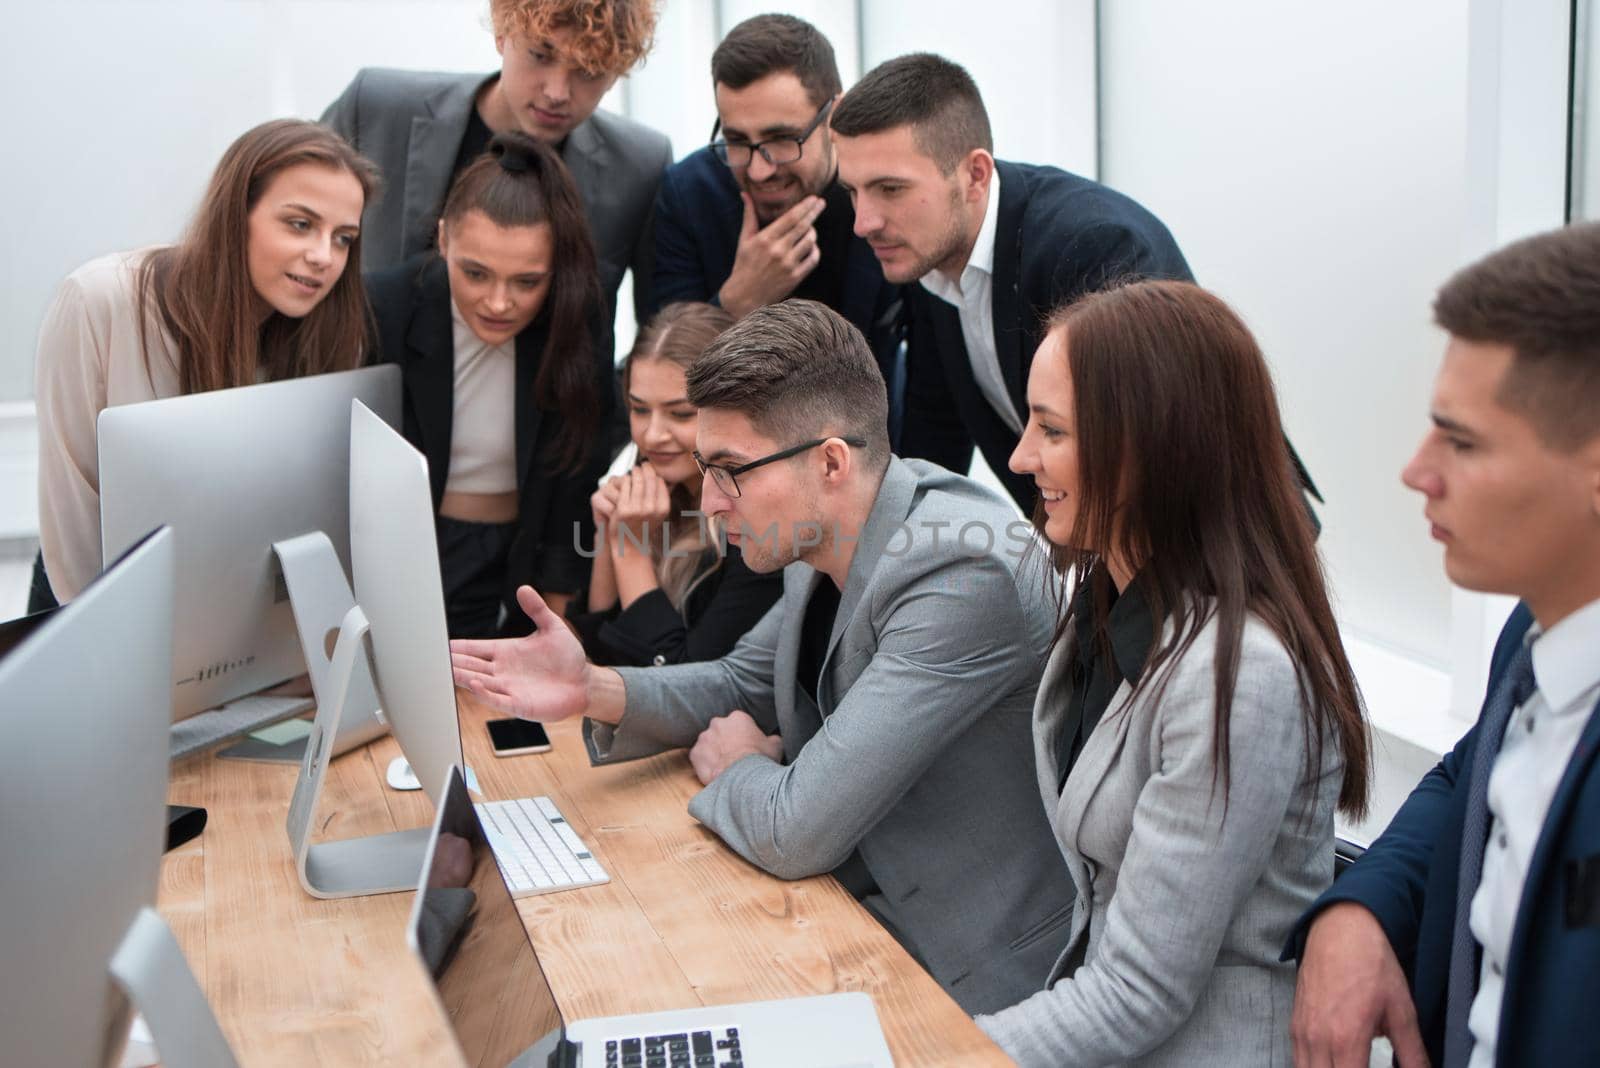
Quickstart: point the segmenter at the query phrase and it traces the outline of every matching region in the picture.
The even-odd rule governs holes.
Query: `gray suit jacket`
[[[1067,704],[1070,640],[1053,652],[1034,710],[1037,782],[1078,895],[1069,941],[1042,990],[1017,1006],[977,1022],[1022,1066],[1127,1064],[1222,1068],[1291,1065],[1289,1026],[1295,980],[1293,965],[1279,962],[1281,947],[1296,918],[1332,882],[1333,818],[1344,765],[1334,743],[1326,744],[1320,770],[1307,775],[1302,699],[1293,663],[1277,638],[1253,616],[1245,625],[1230,724],[1231,788],[1225,809],[1213,776],[1215,620],[1207,624],[1180,658],[1135,697],[1124,682],[1057,796],[1056,736]]]
[[[785,762],[750,755],[733,764],[693,799],[688,811],[748,860],[783,879],[832,871],[858,851],[880,890],[864,902],[967,1011],[995,1010],[1031,992],[1059,950],[1071,910],[1071,887],[1028,773],[1032,761],[1029,714],[1049,637],[1051,613],[1042,567],[1018,563],[1029,530],[1000,496],[932,464],[892,459],[850,566],[813,703],[795,678],[805,606],[814,587],[827,579],[802,563],[786,568],[783,598],[727,656],[707,663],[625,670],[626,711],[618,727],[586,723],[592,760],[619,761],[692,744],[711,718],[742,708],[768,731],[782,734]],[[966,524],[965,550],[955,546]]]
[[[436,224],[452,175],[452,170],[479,88],[496,75],[418,72],[365,67],[320,118],[381,168],[385,190],[363,213],[363,268],[370,271],[390,266],[434,246]],[[641,320],[649,307],[653,271],[653,208],[661,174],[673,160],[669,140],[657,131],[599,109],[568,136],[561,154],[583,199],[596,244],[602,290],[613,309],[623,272],[633,266],[635,308]]]

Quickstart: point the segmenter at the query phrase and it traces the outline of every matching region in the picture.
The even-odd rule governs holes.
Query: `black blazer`
[[[1063,302],[1128,277],[1193,280],[1192,272],[1172,236],[1159,219],[1130,198],[1090,180],[1050,167],[995,161],[1000,180],[992,294],[994,334],[1001,372],[1009,395],[1020,417],[1026,421],[1026,383],[1033,355],[1042,340],[1046,316]],[[906,286],[911,312],[905,415],[899,452],[904,456],[929,459],[959,473],[968,469],[974,444],[1024,512],[1032,509],[1034,490],[1031,480],[1011,473],[1006,464],[1019,439],[978,390],[955,307],[917,285]]]
[[[507,574],[506,603],[515,609],[514,587],[527,582],[543,592],[571,593],[586,583],[590,566],[579,550],[593,541],[589,496],[608,459],[605,431],[614,411],[613,374],[605,353],[602,308],[595,307],[590,324],[594,373],[601,410],[590,453],[577,472],[553,472],[545,456],[559,428],[559,416],[534,404],[534,383],[545,349],[550,324],[547,309],[516,337],[515,439],[519,501],[518,530],[511,547]],[[426,456],[434,506],[437,511],[447,483],[453,423],[454,337],[446,264],[431,251],[365,277],[376,326],[375,361],[397,363],[402,367],[404,388],[403,435]]]
[[[627,608],[588,613],[580,610],[581,594],[573,599],[567,614],[579,634],[588,658],[597,665],[650,666],[715,660],[729,651],[774,606],[782,592],[782,570],[760,575],[747,567],[737,547],[729,547],[722,564],[691,589],[681,614],[659,587],[639,597]]]

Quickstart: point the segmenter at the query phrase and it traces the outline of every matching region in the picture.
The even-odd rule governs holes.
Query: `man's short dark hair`
[[[819,109],[842,90],[842,85],[831,43],[811,24],[794,16],[782,14],[762,14],[742,21],[729,32],[715,50],[711,62],[713,85],[722,84],[738,91],[771,74],[788,71],[795,75],[805,90],[813,106]]]
[[[1500,387],[1499,403],[1527,417],[1546,446],[1568,450],[1579,448],[1600,433],[1600,223],[1583,223],[1516,241],[1456,273],[1440,290],[1434,304],[1435,322],[1455,337],[1472,342],[1509,345],[1515,358]]]
[[[993,153],[993,142],[989,119],[977,86],[962,66],[931,53],[914,53],[886,61],[867,73],[842,99],[830,118],[834,134],[850,137],[883,132],[902,126],[911,125],[917,146],[948,176],[974,148]]]
[[[687,372],[687,397],[694,406],[742,413],[756,429],[783,448],[825,435],[865,439],[869,468],[880,471],[889,461],[887,390],[880,370],[860,331],[837,313],[817,301],[792,299],[754,310],[716,339],[696,360]]]

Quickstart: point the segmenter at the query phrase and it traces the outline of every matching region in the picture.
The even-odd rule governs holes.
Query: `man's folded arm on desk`
[[[592,762],[598,764],[638,759],[669,749],[691,747],[712,719],[742,708],[769,734],[777,731],[773,697],[773,660],[784,605],[781,598],[736,646],[719,660],[645,668],[616,668],[627,690],[622,718],[614,725],[586,718],[582,733]]]
[[[834,710],[786,766],[757,754],[736,760],[690,802],[689,812],[747,860],[780,878],[801,878],[834,870],[920,779],[948,745],[956,744],[979,717],[1022,686],[1035,685],[1042,650],[1029,650],[1029,633],[1011,576],[999,561],[963,559],[937,564],[925,581],[899,588],[891,611],[873,616],[885,619],[876,651]]]

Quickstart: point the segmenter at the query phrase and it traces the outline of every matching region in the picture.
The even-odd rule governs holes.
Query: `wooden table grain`
[[[782,882],[747,863],[686,813],[698,784],[682,750],[618,766],[590,767],[576,721],[551,725],[552,752],[507,758],[493,757],[483,725],[489,714],[459,694],[464,750],[488,799],[549,794],[611,875],[606,885],[524,899],[518,905],[563,1012],[570,1019],[851,990],[872,995],[897,1066],[1009,1064],[942,989],[830,876]],[[295,767],[225,760],[204,752],[173,765],[169,799],[208,809],[205,833],[163,859],[159,902],[242,1065],[451,1065],[460,1063],[403,937],[413,892],[326,901],[307,896],[298,885],[284,827]],[[318,839],[377,833],[429,824],[433,806],[419,791],[397,792],[386,786],[383,771],[400,750],[391,736],[333,761],[316,818]]]

